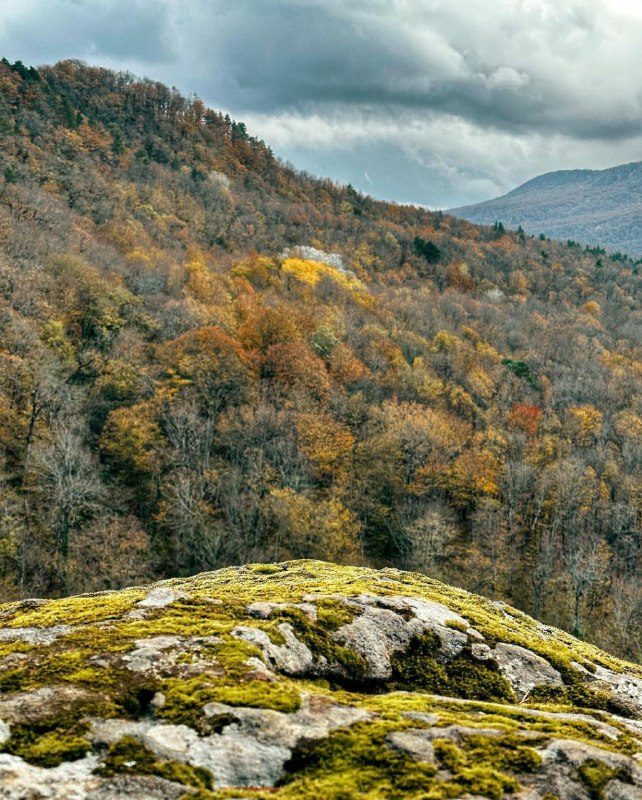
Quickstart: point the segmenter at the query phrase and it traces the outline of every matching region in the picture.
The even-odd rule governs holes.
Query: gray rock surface
[[[297,639],[290,623],[283,623],[276,626],[279,632],[285,640],[285,644],[274,644],[266,632],[258,628],[243,626],[237,626],[231,634],[260,648],[269,665],[288,675],[299,676],[305,675],[315,671],[315,664],[319,665],[309,648]]]
[[[205,657],[201,657],[201,651],[204,647],[216,644],[222,641],[217,637],[184,637],[168,635],[163,635],[145,639],[135,640],[135,649],[123,655],[122,659],[128,669],[134,672],[140,672],[152,675],[190,677],[206,671],[220,671],[217,666],[216,659],[210,654]],[[184,656],[190,656],[190,660],[186,661]]]
[[[630,757],[574,740],[553,740],[538,749],[542,759],[540,768],[533,774],[519,775],[525,787],[512,797],[521,800],[545,800],[556,797],[562,800],[595,800],[596,795],[590,794],[581,774],[581,768],[588,762],[602,764],[612,771],[613,777],[605,786],[600,798],[607,800],[642,800],[642,766]],[[445,727],[414,728],[393,732],[387,736],[386,742],[389,747],[401,751],[420,762],[435,763],[433,743],[437,740],[446,740],[461,746],[469,736],[498,737],[506,733],[503,729],[475,728],[458,725],[450,725]],[[573,715],[549,713],[552,718],[571,719]],[[526,739],[538,740],[541,735],[533,732]]]
[[[0,642],[22,641],[28,644],[35,645],[49,645],[61,637],[73,631],[73,626],[67,625],[57,625],[49,627],[13,628],[4,628],[0,629]]]
[[[0,800],[178,800],[193,793],[190,788],[153,776],[124,775],[104,778],[91,774],[98,763],[94,756],[48,769],[35,767],[14,756],[0,753]]]
[[[637,709],[641,717],[642,715],[642,679],[629,675],[619,674],[598,665],[592,678],[605,684],[620,698],[628,702]]]
[[[518,697],[525,697],[536,685],[563,686],[563,681],[559,671],[553,668],[548,661],[531,651],[519,646],[499,642],[492,651],[492,656],[511,685]]]
[[[619,780],[614,780],[609,782],[604,792],[604,796],[605,800],[640,800],[642,797],[642,790],[638,787],[623,782]]]
[[[414,636],[430,631],[439,637],[443,657],[447,659],[453,658],[461,652],[468,642],[468,634],[451,626],[455,625],[471,631],[482,639],[481,634],[473,630],[468,621],[441,603],[411,597],[399,596],[381,597],[362,594],[353,598],[344,598],[344,602],[348,602],[354,605],[364,607],[364,617],[367,610],[381,608],[390,610],[404,621],[409,614],[412,618],[395,635],[407,642]],[[394,636],[390,643],[393,644]]]
[[[303,695],[302,706],[297,712],[289,714],[266,709],[240,708],[218,703],[210,703],[204,707],[205,715],[212,717],[224,717],[230,720],[220,733],[202,737],[186,725],[173,725],[155,721],[93,720],[91,738],[94,743],[111,744],[126,736],[135,737],[160,758],[174,760],[209,769],[212,773],[217,787],[252,786],[273,786],[282,774],[285,762],[289,759],[296,744],[303,739],[318,739],[327,736],[331,730],[369,719],[372,715],[367,711],[337,704],[322,696]]]
[[[153,776],[127,776],[124,775],[97,781],[95,788],[92,784],[89,800],[180,800],[193,794],[196,790]]]
[[[396,731],[389,734],[386,739],[388,746],[405,753],[418,761],[429,763],[435,763],[433,739],[426,735],[426,731],[419,729],[412,729],[404,731]]]
[[[248,606],[247,610],[250,616],[261,619],[268,619],[275,611],[293,609],[297,609],[303,612],[311,621],[317,621],[317,608],[311,603],[291,603],[259,602],[254,602]]]
[[[176,600],[186,596],[185,593],[178,592],[168,587],[158,587],[151,590],[143,600],[139,601],[136,605],[140,608],[163,608],[175,602]]]
[[[403,594],[410,580],[398,571],[382,571],[365,583],[363,570],[346,569],[346,594],[292,592],[291,569],[316,589],[335,589],[335,581],[318,581],[326,566],[294,564],[265,573],[242,567],[237,571],[244,593],[226,614],[220,600],[234,583],[234,567],[223,571],[221,580],[209,577],[154,586],[131,612],[133,599],[118,605],[122,618],[104,618],[99,597],[97,650],[77,654],[94,633],[96,624],[5,629],[6,654],[0,661],[6,691],[0,693],[0,747],[10,751],[0,755],[0,800],[178,800],[194,790],[173,782],[190,778],[173,766],[153,766],[172,781],[146,774],[148,762],[127,762],[121,775],[98,774],[108,747],[132,736],[159,759],[209,770],[217,788],[228,789],[239,800],[249,800],[259,786],[266,795],[291,771],[307,800],[307,775],[297,773],[316,743],[343,729],[336,741],[342,752],[361,748],[369,730],[386,752],[377,780],[387,786],[386,762],[392,751],[422,763],[429,796],[440,796],[440,783],[466,779],[467,764],[440,760],[444,740],[462,751],[490,754],[505,746],[497,741],[509,733],[542,758],[522,775],[523,757],[499,759],[497,768],[519,784],[514,800],[591,800],[583,771],[587,763],[597,762],[609,770],[598,800],[642,800],[642,677],[639,670],[531,621],[505,604],[485,603],[481,615],[456,592],[455,609],[468,608],[480,631],[448,606],[452,594],[427,579],[427,597],[417,598]],[[528,697],[534,686],[562,686],[562,675],[535,649],[547,654],[558,639],[560,660],[572,653],[577,677],[612,696],[608,711],[532,707]],[[39,751],[22,741],[22,725],[33,725],[36,736],[58,737],[69,758],[78,756],[75,738],[66,751],[65,725],[74,737],[78,711],[89,755],[48,769],[41,767]],[[421,664],[414,659],[408,676],[394,668],[407,656],[419,657],[414,640],[423,635],[427,649],[426,690],[436,668],[448,677],[438,685],[461,696],[440,697],[413,690],[413,669],[421,676]],[[489,702],[474,702],[480,670],[474,659],[504,673],[521,704],[516,705],[489,682]],[[172,605],[181,597],[196,597],[205,635],[197,637],[189,604]],[[320,614],[322,597],[344,606],[333,628],[327,602]],[[471,748],[470,738],[496,740],[488,750]],[[302,706],[291,714],[277,709],[290,708],[298,693]],[[66,609],[58,616],[47,614],[47,619],[66,624]],[[460,671],[471,668],[471,682],[459,681]],[[129,691],[110,706],[111,691]],[[272,591],[275,579],[283,581],[283,596]],[[323,766],[308,766],[322,783]],[[408,690],[391,693],[390,679]],[[290,623],[281,620],[288,610],[297,610]],[[111,707],[120,716],[106,719],[101,716]],[[139,703],[130,719],[130,696]],[[473,792],[458,799],[480,800]],[[348,732],[353,725],[361,726],[357,736]],[[30,764],[10,752],[23,752]],[[3,613],[14,619],[16,606]],[[261,600],[267,579],[271,590]],[[455,670],[447,662],[458,658]],[[255,581],[255,594],[246,590]]]
[[[281,254],[281,258],[286,258],[293,257],[317,261],[327,264],[341,271],[347,271],[344,264],[343,258],[340,254],[334,253],[329,253],[307,245],[299,245],[292,248],[288,248]]]
[[[95,695],[88,689],[69,685],[61,684],[37,689],[30,691],[15,693],[0,699],[0,719],[12,724],[16,723],[29,724],[45,721],[59,714],[61,709],[68,708],[79,702],[95,699]]]
[[[99,762],[96,756],[91,756],[50,769],[45,769],[28,764],[20,758],[6,754],[0,754],[0,800],[39,800],[43,798],[50,800],[91,800],[91,793],[100,781],[91,775]]]
[[[363,658],[367,666],[366,678],[373,680],[388,680],[392,675],[391,656],[395,651],[406,650],[413,636],[421,633],[421,626],[414,621],[415,624],[406,622],[400,615],[390,610],[367,606],[353,622],[338,629],[334,635],[335,641],[354,651]]]

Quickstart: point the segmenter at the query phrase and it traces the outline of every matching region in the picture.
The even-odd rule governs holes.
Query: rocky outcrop
[[[642,671],[509,608],[418,576],[394,570],[371,571],[307,561],[229,569],[151,587],[50,602],[6,605],[0,609],[0,799],[39,798],[85,800],[240,797],[321,798],[400,797],[521,798],[525,800],[626,800],[642,797]]]
[[[208,769],[214,777],[214,784],[219,787],[242,786],[274,786],[283,773],[283,768],[299,742],[326,738],[332,730],[372,718],[368,711],[334,703],[328,697],[303,694],[301,700],[301,707],[294,713],[285,713],[267,709],[236,707],[220,703],[208,703],[202,709],[207,718],[225,720],[220,732],[202,737],[188,725],[170,725],[151,720],[140,721],[98,720],[92,722],[90,739],[96,745],[112,745],[126,737],[135,738],[162,760],[172,760]]]

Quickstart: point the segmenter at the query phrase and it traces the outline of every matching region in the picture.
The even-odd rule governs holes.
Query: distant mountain
[[[478,204],[451,209],[449,213],[478,224],[491,224],[500,220],[505,227],[516,228],[521,225],[528,233],[545,235],[555,239],[572,239],[587,245],[603,247],[610,251],[619,250],[633,256],[642,256],[642,162],[635,162],[603,170],[570,170],[547,173],[531,180],[501,197]]]

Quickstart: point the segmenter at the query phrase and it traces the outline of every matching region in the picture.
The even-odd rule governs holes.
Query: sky
[[[303,170],[352,185],[376,197],[435,208],[449,208],[498,196],[540,173],[558,169],[603,168],[642,159],[642,0],[182,0],[0,0],[0,55],[32,66],[73,58],[163,81],[246,123],[249,133],[265,140],[280,157]]]

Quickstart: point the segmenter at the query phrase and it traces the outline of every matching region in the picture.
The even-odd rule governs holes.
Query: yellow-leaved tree
[[[326,499],[313,499],[290,488],[274,489],[271,493],[271,509],[274,527],[274,531],[268,546],[270,559],[281,560],[288,558],[315,558],[343,563],[354,563],[360,560],[360,547],[361,525],[355,515],[336,498]]]

